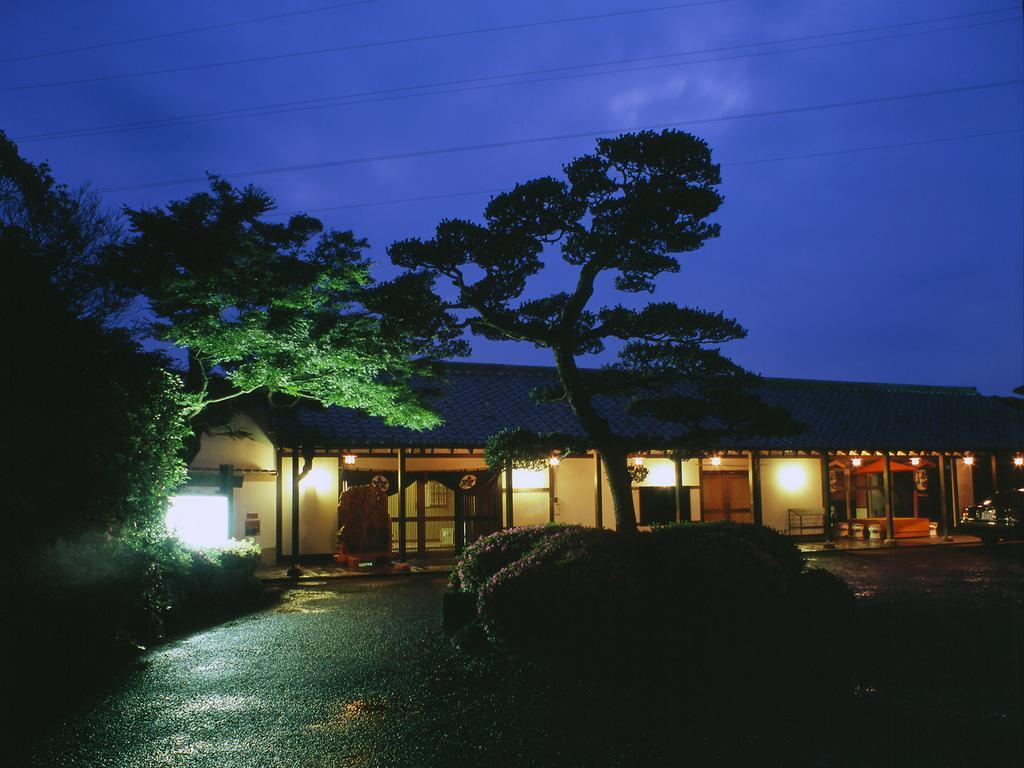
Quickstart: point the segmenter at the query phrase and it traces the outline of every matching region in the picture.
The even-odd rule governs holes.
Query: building
[[[231,430],[249,432],[248,438],[206,434],[193,465],[193,492],[218,487],[230,497],[227,526],[232,537],[254,536],[264,548],[265,560],[283,562],[327,556],[336,550],[338,492],[348,486],[372,482],[388,491],[394,552],[399,559],[451,554],[470,541],[503,526],[559,522],[614,527],[609,491],[596,454],[565,457],[545,470],[491,471],[482,459],[486,438],[502,428],[523,427],[540,432],[581,433],[566,404],[535,404],[529,390],[556,381],[553,368],[453,363],[432,403],[445,422],[435,429],[419,432],[390,426],[357,411],[302,404],[285,408],[255,408],[235,418]],[[953,511],[988,495],[994,488],[1024,486],[1024,411],[970,388],[896,385],[764,378],[760,394],[767,403],[783,406],[808,429],[798,436],[752,438],[707,446],[702,457],[683,459],[670,454],[674,425],[630,417],[610,398],[602,406],[617,432],[645,435],[650,445],[630,459],[646,475],[632,486],[640,525],[677,520],[758,522],[796,536],[830,537],[849,530],[857,520],[879,524],[883,536],[927,536],[932,522],[941,534],[956,523]]]

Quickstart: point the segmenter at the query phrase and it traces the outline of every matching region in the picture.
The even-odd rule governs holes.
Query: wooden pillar
[[[555,472],[554,467],[549,464],[548,467],[548,491],[549,513],[549,522],[554,523],[555,521]]]
[[[952,526],[955,530],[959,524],[960,509],[959,498],[959,488],[957,470],[957,460],[955,454],[952,454],[950,458],[951,476],[951,486]]]
[[[682,496],[683,492],[682,479],[682,461],[681,456],[677,453],[673,453],[674,477],[674,492],[675,514],[675,522],[678,523],[682,521]]]
[[[456,554],[461,553],[465,546],[465,514],[464,510],[467,494],[457,490],[454,494],[454,520],[453,546]]]
[[[831,489],[829,479],[830,474],[829,461],[829,454],[827,450],[822,450],[820,454],[821,482],[822,505],[823,511],[823,531],[825,540],[824,547],[830,549],[835,547],[833,532],[832,517]]]
[[[291,533],[292,547],[291,545],[293,561],[297,561],[300,547],[299,542],[299,523],[300,501],[299,480],[300,448],[296,445],[293,449],[292,453],[291,474],[291,516],[292,528]]]
[[[703,458],[698,458],[697,460],[699,503],[699,521],[704,522],[704,514],[705,496],[703,486]]]
[[[756,525],[763,525],[762,498],[762,492],[760,474],[760,457],[758,451],[751,451],[749,461],[748,481],[750,488],[750,500],[753,522]]]
[[[939,534],[946,541],[953,540],[949,534],[949,506],[947,499],[946,464],[944,453],[938,453],[938,460],[939,490],[939,505],[940,517]]]
[[[852,500],[852,473],[850,464],[846,463],[844,467],[845,510],[845,520],[849,521],[853,519]]]
[[[595,468],[595,527],[599,528],[603,528],[603,503],[602,472],[601,457],[599,452],[594,450]]]
[[[887,531],[887,535],[884,544],[891,546],[896,544],[894,525],[893,492],[889,451],[887,449],[883,454],[883,465],[884,469],[883,478],[884,505]]]
[[[283,555],[282,551],[283,545],[283,451],[279,447],[275,449],[276,483],[275,526],[275,563],[281,563]]]
[[[406,472],[406,454],[404,448],[398,448],[398,469],[397,473],[398,493],[398,545],[400,562],[405,562],[407,558],[407,521],[405,476]]]
[[[992,489],[993,495],[999,491],[997,465],[997,457],[995,451],[991,455],[991,467]]]
[[[505,527],[510,529],[514,525],[513,502],[514,495],[513,490],[513,471],[511,463],[506,465],[505,472]]]

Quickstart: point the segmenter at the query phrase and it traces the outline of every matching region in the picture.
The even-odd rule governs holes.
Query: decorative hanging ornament
[[[841,486],[839,474],[836,469],[830,469],[828,477],[830,492],[835,493],[841,489]]]
[[[641,483],[645,480],[649,473],[649,469],[642,464],[632,464],[627,469],[633,483]]]
[[[458,484],[460,489],[466,492],[476,486],[477,480],[476,474],[466,474],[461,477]]]
[[[386,493],[389,491],[390,484],[387,478],[383,475],[376,475],[371,479],[371,485]]]
[[[928,490],[928,473],[926,469],[922,467],[920,467],[914,470],[914,480],[917,491],[923,492]]]

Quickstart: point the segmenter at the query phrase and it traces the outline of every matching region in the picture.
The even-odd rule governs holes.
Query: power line
[[[0,88],[0,92],[12,92],[116,80],[207,69],[348,51],[359,50],[418,42],[464,37],[482,34],[535,28],[549,26],[638,15],[694,7],[722,4],[734,0],[692,0],[690,2],[561,18],[542,21],[511,24],[465,30],[429,34],[395,39],[270,55],[136,72]]]
[[[240,20],[153,34],[132,38],[36,53],[0,59],[0,63],[10,63],[102,49],[167,38],[223,29],[281,19],[330,11],[354,6],[370,4],[378,0],[354,0],[349,2]]]
[[[399,160],[485,150],[615,134],[632,131],[653,130],[745,119],[796,114],[874,104],[886,103],[959,93],[974,92],[1024,83],[1024,78],[1012,79],[904,94],[840,101],[814,105],[667,122],[643,126],[611,128],[456,146],[356,158],[350,158],[221,174],[225,178],[260,176],[394,160]],[[206,176],[201,176],[123,185],[100,188],[98,192],[121,192],[206,182]]]
[[[832,150],[810,153],[721,163],[721,167],[737,167],[844,155],[865,152],[923,146],[956,141],[999,136],[1024,132],[1024,128],[1012,128],[994,131],[975,133],[861,147]],[[268,215],[276,217],[288,217],[301,213],[316,213],[400,204],[501,193],[509,191],[512,187],[504,187],[446,193],[386,200],[363,202],[296,210],[287,213],[275,212]]]
[[[632,58],[438,82],[413,86],[405,86],[250,107],[191,114],[176,117],[15,136],[14,140],[22,142],[84,137],[168,127],[176,127],[228,120],[309,111],[471,91],[594,77],[631,72],[646,71],[743,58],[821,49],[959,30],[1020,20],[1020,16],[945,27],[768,51],[758,51],[679,62],[664,62],[665,59],[760,46],[773,45],[948,21],[1016,9],[1008,7],[995,10],[928,19],[918,21],[801,36],[792,38]],[[625,64],[634,64],[651,61],[662,62],[645,66],[625,67],[592,72],[569,72],[576,70]],[[569,73],[554,76],[506,82],[496,81],[554,73]]]

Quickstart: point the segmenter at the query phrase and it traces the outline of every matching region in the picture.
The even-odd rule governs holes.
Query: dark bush
[[[790,538],[775,530],[764,526],[726,521],[707,523],[675,523],[655,528],[654,532],[662,532],[667,529],[684,528],[710,528],[747,541],[772,558],[788,577],[801,573],[805,568],[806,560],[803,554]]]
[[[779,536],[738,524],[667,526],[632,538],[594,528],[569,527],[518,534],[519,547],[501,547],[503,568],[493,569],[478,591],[479,627],[495,649],[523,663],[523,670],[541,670],[536,684],[555,687],[591,707],[623,712],[635,727],[674,727],[674,718],[688,717],[708,728],[742,723],[748,735],[756,731],[766,738],[783,726],[786,713],[814,699],[827,653],[844,645],[842,635],[853,627],[852,594],[842,581],[824,572],[804,570],[800,551]],[[486,540],[477,551],[490,551]]]
[[[624,626],[619,621],[637,584],[629,572],[636,559],[621,557],[621,551],[627,542],[613,531],[573,526],[546,532],[525,555],[500,570],[483,584],[478,593],[478,609],[482,629],[495,646],[540,660],[573,658],[577,660],[615,644]]]

